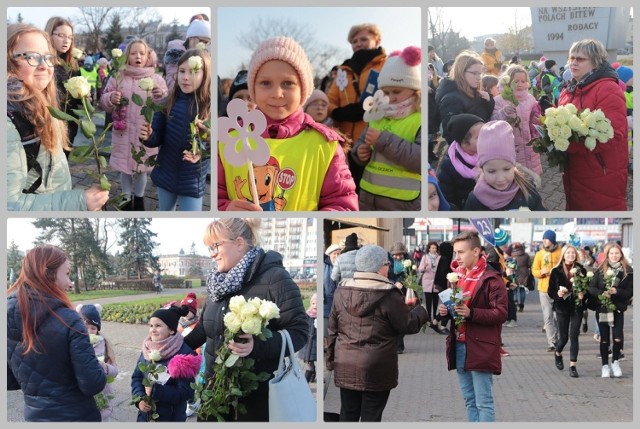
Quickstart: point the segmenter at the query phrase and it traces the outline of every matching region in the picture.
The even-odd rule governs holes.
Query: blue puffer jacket
[[[194,392],[190,385],[195,380],[195,376],[192,378],[175,378],[171,377],[164,385],[158,384],[154,384],[151,396],[156,400],[156,410],[159,416],[157,421],[185,422],[187,418],[186,411],[187,401],[193,398]],[[142,362],[149,363],[141,353],[134,369],[131,382],[132,390],[132,397],[137,395],[141,397],[145,395],[145,388],[142,382],[145,375],[137,366]],[[156,362],[167,367],[172,359],[177,355],[185,355],[194,354],[192,349],[184,342],[177,353],[169,358]],[[143,412],[138,409],[137,422],[148,422],[148,413]]]
[[[206,185],[206,177],[210,170],[210,163],[209,159],[194,164],[183,160],[183,151],[191,149],[190,138],[190,124],[195,116],[195,104],[191,107],[195,97],[191,94],[185,94],[179,90],[177,99],[168,118],[164,112],[155,113],[152,125],[153,132],[149,140],[143,143],[148,147],[159,147],[159,151],[156,159],[157,163],[151,174],[151,178],[155,185],[175,194],[197,198],[204,196]]]
[[[101,421],[101,415],[92,396],[102,391],[106,383],[106,376],[96,357],[84,324],[79,314],[56,299],[50,297],[45,306],[30,300],[30,311],[38,325],[38,341],[36,345],[41,353],[31,352],[23,356],[24,347],[22,343],[23,336],[21,313],[16,294],[12,293],[7,300],[7,390],[23,390],[25,404],[24,415],[26,421],[58,421],[62,422],[83,421]],[[51,308],[57,317],[48,312],[47,307]]]

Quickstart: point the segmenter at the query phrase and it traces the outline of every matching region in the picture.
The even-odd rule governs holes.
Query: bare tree
[[[446,20],[444,16],[444,12],[442,8],[429,8],[428,19],[428,30],[429,44],[433,46],[440,57],[445,61],[449,59],[453,59],[463,50],[470,48],[470,44],[467,38],[460,36],[459,32],[454,30],[451,20]]]
[[[101,51],[101,37],[103,30],[107,23],[107,19],[109,15],[114,9],[113,7],[78,7],[81,16],[77,20],[79,23],[87,28],[87,37],[85,41],[85,50],[95,52]]]
[[[334,65],[339,64],[348,56],[348,51],[332,45],[325,43],[318,39],[312,31],[307,23],[297,22],[289,19],[285,20],[280,20],[272,18],[268,18],[264,19],[259,17],[249,25],[250,30],[242,34],[238,37],[238,41],[249,50],[254,51],[260,43],[269,38],[279,36],[284,36],[291,37],[302,46],[312,65],[316,76],[324,76]]]
[[[531,26],[523,27],[519,24],[518,13],[517,9],[514,13],[514,25],[508,29],[508,32],[498,37],[497,38],[497,42],[504,53],[508,53],[519,56],[521,52],[532,50],[532,36],[531,38],[532,31]]]

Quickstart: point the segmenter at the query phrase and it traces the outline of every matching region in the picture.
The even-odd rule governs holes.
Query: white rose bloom
[[[575,268],[570,269],[570,273],[574,275],[577,273],[577,268],[573,267]]]
[[[458,282],[459,279],[457,273],[453,272],[449,273],[448,273],[446,277],[449,282],[454,283]]]
[[[612,269],[608,269],[606,272],[606,276],[610,277],[615,275],[614,271]]]
[[[412,268],[415,272],[417,270],[417,266],[416,265],[412,265]]]
[[[80,99],[89,95],[91,90],[91,86],[86,77],[82,76],[77,76],[71,78],[64,83],[64,86],[73,98]]]
[[[580,116],[583,121],[587,127],[592,128],[594,127],[597,121],[596,122],[596,117],[591,113],[586,112],[588,113],[584,113]]]
[[[229,307],[230,311],[234,312],[239,314],[242,307],[246,301],[244,297],[245,296],[238,295],[233,297],[229,300]]]
[[[243,319],[248,318],[254,315],[258,314],[259,308],[259,303],[256,307],[256,303],[251,301],[247,301],[247,302],[243,304],[240,310],[240,315],[241,315]]]
[[[597,138],[589,136],[591,137],[586,137],[585,140],[584,144],[586,148],[592,151],[595,149],[597,142],[596,143],[596,139]]]
[[[197,71],[201,69],[203,65],[203,61],[201,57],[199,56],[190,56],[188,60],[188,65],[189,69],[193,71]]]
[[[412,261],[407,259],[403,261],[403,266],[406,268],[408,268],[412,266]]]
[[[568,125],[562,125],[560,128],[560,137],[564,139],[568,139],[570,138],[572,134],[572,130],[570,126]]]
[[[594,116],[597,120],[602,120],[606,119],[606,118],[602,110],[600,109],[596,109],[596,110],[592,112]]]
[[[241,320],[236,313],[230,311],[224,315],[223,321],[225,326],[231,333],[235,334],[240,331],[241,325]]]
[[[568,148],[570,143],[567,139],[558,138],[558,139],[554,141],[554,146],[557,150],[562,151],[567,151]]]
[[[123,51],[120,49],[115,48],[114,50],[113,48],[111,52],[112,58],[118,58],[122,56],[123,55]]]
[[[568,123],[570,116],[569,112],[565,109],[563,110],[558,112],[556,116],[556,121],[557,119],[558,124],[563,125]]]
[[[152,78],[148,77],[139,80],[138,84],[139,88],[143,90],[144,91],[149,91],[153,90],[154,86],[154,82]]]
[[[583,125],[581,120],[577,116],[573,116],[569,119],[568,126],[574,131],[579,132],[583,129]]]
[[[557,120],[552,116],[545,118],[544,125],[548,128],[557,125]]]
[[[556,108],[550,107],[551,108],[547,108],[544,113],[544,116],[548,118],[550,117],[554,117],[556,113]]]
[[[151,350],[148,355],[150,360],[154,361],[155,362],[161,360],[162,357],[160,351],[156,350]]]
[[[577,114],[577,110],[576,106],[570,103],[564,106],[567,110],[568,110],[570,114],[575,115]]]
[[[257,317],[250,317],[246,319],[242,322],[242,331],[248,334],[257,335],[261,334],[262,330],[262,318],[255,316]]]
[[[73,48],[72,51],[72,57],[77,60],[78,59],[82,58],[83,54],[83,53],[80,49],[76,48]]]
[[[265,320],[269,320],[275,318],[279,318],[280,312],[278,306],[274,303],[266,300],[261,303],[259,311],[260,316]]]
[[[198,42],[196,45],[196,49],[204,50],[206,49],[206,45],[202,42]]]
[[[94,334],[90,334],[89,337],[90,341],[91,342],[89,343],[93,345],[98,343],[102,340],[102,336]]]
[[[547,132],[550,139],[555,142],[556,140],[560,138],[560,127],[558,126],[551,126],[553,127],[548,127],[548,128]]]
[[[588,278],[592,278],[594,275],[594,273],[590,271],[589,272],[588,271],[586,275]]]

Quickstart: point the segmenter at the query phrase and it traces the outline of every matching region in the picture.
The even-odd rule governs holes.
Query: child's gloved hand
[[[333,110],[330,117],[336,121],[360,122],[359,121],[363,120],[364,110],[362,104],[358,102],[349,104],[343,107],[338,107]]]

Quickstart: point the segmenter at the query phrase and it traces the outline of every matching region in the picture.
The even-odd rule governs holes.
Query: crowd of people
[[[131,374],[131,405],[138,409],[137,421],[184,421],[201,406],[194,398],[194,382],[205,383],[214,376],[213,369],[218,350],[224,345],[236,356],[252,358],[256,362],[251,371],[255,374],[268,373],[267,379],[260,379],[255,390],[241,398],[236,405],[225,403],[224,421],[269,421],[269,380],[278,366],[282,339],[279,334],[264,338],[241,332],[225,340],[225,321],[233,297],[271,301],[279,309],[279,317],[268,320],[268,327],[273,333],[286,328],[299,357],[307,364],[306,377],[311,382],[315,376],[315,333],[316,305],[314,296],[306,313],[300,289],[283,266],[282,255],[259,246],[259,219],[226,218],[211,222],[206,229],[204,239],[216,264],[208,276],[205,299],[201,306],[195,293],[190,292],[180,301],[170,302],[149,314],[148,335],[141,339],[141,352],[134,368],[126,368]],[[24,396],[24,420],[29,421],[108,421],[114,407],[111,383],[122,367],[117,364],[118,351],[109,344],[107,332],[102,332],[101,306],[88,304],[73,307],[67,293],[74,285],[69,278],[71,262],[67,254],[56,246],[39,245],[26,253],[20,275],[7,291],[7,390],[21,390]],[[154,372],[161,364],[168,370]]]
[[[428,47],[429,123],[429,210],[521,210],[542,211],[550,207],[540,196],[542,167],[545,154],[535,149],[534,141],[544,137],[543,125],[550,108],[572,105],[579,111],[600,109],[613,128],[612,139],[588,148],[584,138],[569,140],[568,147],[556,149],[563,152],[564,165],[560,168],[567,210],[627,210],[627,184],[631,170],[630,157],[633,104],[633,68],[608,61],[609,54],[601,42],[593,39],[576,40],[568,51],[566,65],[560,66],[555,60],[543,57],[524,66],[517,55],[508,62],[497,48],[495,39],[487,38],[482,53],[468,50],[458,53],[454,59],[443,62],[432,45]]]
[[[7,204],[9,210],[94,211],[103,209],[109,200],[119,210],[146,211],[144,199],[149,171],[157,192],[159,210],[201,211],[209,169],[210,135],[209,131],[211,62],[209,53],[211,37],[210,22],[205,14],[192,16],[184,40],[170,40],[162,62],[144,39],[133,37],[117,46],[109,46],[110,55],[87,53],[75,45],[74,26],[70,20],[56,16],[49,18],[44,30],[28,24],[10,24],[7,29],[7,141]],[[87,115],[93,120],[95,109],[107,115],[104,125],[111,138],[110,169],[119,173],[120,195],[110,195],[105,177],[87,190],[73,189],[69,166],[88,155],[85,147],[75,141],[79,128],[86,138],[96,138],[96,124],[89,125]],[[92,156],[105,168],[107,163],[103,155],[104,148]],[[47,108],[57,108],[61,113],[54,116]]]
[[[632,268],[619,243],[607,243],[597,248],[557,242],[554,230],[545,231],[538,250],[532,253],[524,242],[511,242],[508,232],[498,227],[493,234],[493,244],[483,244],[478,232],[462,232],[450,241],[432,242],[417,246],[411,255],[402,242],[394,243],[388,251],[376,245],[360,246],[356,233],[348,235],[343,244],[331,244],[325,251],[324,278],[325,355],[327,370],[333,371],[335,384],[340,390],[340,421],[380,421],[391,389],[398,387],[398,355],[404,352],[403,335],[417,333],[424,324],[446,337],[446,359],[449,370],[456,370],[469,421],[495,421],[495,406],[492,390],[492,377],[502,372],[502,359],[510,356],[502,339],[502,330],[518,328],[517,313],[524,311],[526,295],[538,290],[547,352],[553,352],[553,363],[558,370],[564,370],[563,350],[569,341],[569,377],[580,377],[577,368],[580,332],[587,333],[590,309],[595,339],[600,343],[601,377],[622,377],[624,314],[633,300]],[[424,294],[424,301],[411,302],[407,298],[408,278],[412,269],[417,271]],[[441,293],[448,289],[458,297],[443,302]]]
[[[230,138],[219,142],[218,174],[218,209],[250,211],[383,210],[420,210],[421,158],[421,49],[415,46],[397,47],[389,54],[382,46],[382,34],[376,24],[353,25],[346,37],[354,54],[331,72],[333,77],[322,80],[324,90],[314,88],[313,70],[304,50],[293,38],[277,37],[264,41],[254,51],[247,70],[240,70],[235,78],[230,81],[228,93],[218,105],[224,106],[221,113],[230,117],[241,115],[244,121],[253,121],[251,113],[257,110],[265,116],[267,126],[254,136],[266,142],[264,154],[256,163],[238,161],[237,130],[230,133]],[[235,99],[243,100],[242,110],[229,111]]]

